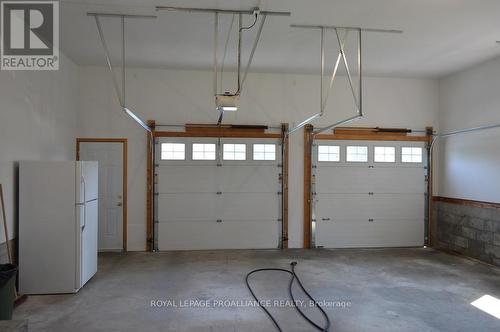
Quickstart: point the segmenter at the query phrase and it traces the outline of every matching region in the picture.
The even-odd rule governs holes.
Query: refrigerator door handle
[[[81,179],[81,181],[83,185],[83,201],[85,204],[86,200],[86,185],[85,178],[82,174]]]
[[[82,174],[81,179],[83,187],[83,226],[81,226],[83,232],[84,228],[85,230],[86,222],[86,185],[85,178]]]
[[[83,204],[83,221],[82,232],[85,228],[86,226],[86,204],[87,203]]]

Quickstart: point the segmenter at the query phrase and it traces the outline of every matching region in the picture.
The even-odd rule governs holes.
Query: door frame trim
[[[282,172],[281,176],[282,192],[282,224],[281,241],[283,250],[288,248],[288,191],[289,153],[288,124],[282,123],[278,131],[274,132],[266,132],[269,126],[261,125],[235,125],[187,124],[183,125],[181,130],[177,131],[163,131],[157,130],[156,120],[148,120],[147,123],[153,131],[147,134],[147,168],[146,181],[147,185],[146,210],[146,251],[154,251],[153,236],[154,224],[154,185],[155,177],[154,173],[155,157],[154,153],[155,139],[162,137],[204,137],[227,138],[268,138],[281,139],[282,145]]]
[[[79,161],[80,159],[80,143],[121,143],[123,151],[122,155],[123,171],[122,191],[123,197],[123,203],[122,207],[123,215],[123,236],[122,243],[124,252],[127,252],[128,227],[128,194],[127,190],[128,186],[128,138],[103,138],[81,137],[76,137],[76,160]]]

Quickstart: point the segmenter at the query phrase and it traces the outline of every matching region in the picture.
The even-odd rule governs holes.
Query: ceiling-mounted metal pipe
[[[363,74],[362,53],[362,31],[360,28],[358,31],[358,85],[359,83],[358,90],[358,114],[359,116],[363,116],[363,84],[362,86],[363,81],[363,77],[362,72]]]
[[[122,43],[122,106],[126,106],[126,84],[125,79],[126,81],[125,62],[125,17],[121,16],[121,23]]]
[[[333,86],[337,73],[341,58],[343,57],[341,55],[340,52],[335,63],[334,69],[333,69],[329,85],[329,89],[327,90],[327,94],[322,103],[321,107],[322,113],[323,113],[330,95],[330,92]]]
[[[321,116],[321,113],[316,113],[318,114],[315,114],[306,119],[288,131],[288,134],[290,134],[302,128],[306,125],[310,123],[312,121]]]
[[[256,9],[246,10],[229,10],[225,9],[207,8],[190,8],[186,7],[166,6],[156,6],[156,10],[158,11],[162,10],[171,11],[196,12],[205,13],[211,13],[232,14],[236,14],[253,15],[255,10]],[[291,12],[269,11],[260,11],[260,14],[264,15],[275,16],[291,16]]]
[[[314,131],[313,136],[315,136],[323,132],[330,130],[347,123],[351,122],[360,118],[362,117],[358,115],[356,115],[354,116],[344,120],[342,120],[326,127],[320,128]]]
[[[386,33],[392,33],[399,34],[404,33],[404,30],[390,29],[369,28],[357,27],[338,26],[322,25],[317,25],[295,24],[291,24],[290,27],[298,28],[313,29],[329,29],[333,30],[337,29],[352,30],[360,30],[365,32]]]
[[[240,12],[238,19],[239,28],[238,31],[238,35],[237,56],[237,93],[235,94],[239,94],[241,90],[241,81],[240,77],[241,73],[241,52],[242,32],[242,15]]]
[[[87,12],[87,16],[104,17],[109,17],[122,18],[120,17],[129,18],[149,19],[155,19],[158,17],[154,15],[142,15],[128,14],[112,13],[92,12]]]
[[[333,84],[337,74],[338,68],[340,64],[340,61],[342,57],[341,53],[339,52],[337,59],[335,63],[334,69],[333,69],[330,81],[329,88],[327,91],[327,94],[322,103],[321,108],[323,112],[321,113],[323,113],[329,98],[332,87],[333,89]],[[344,37],[342,41],[342,45],[344,45],[347,39],[349,30],[346,30]]]
[[[451,131],[446,133],[440,134],[435,134],[431,143],[430,148],[430,152],[432,156],[432,154],[435,144],[439,138],[446,138],[452,136],[478,131],[500,128],[500,123],[489,125],[475,127],[467,128],[459,130]]]
[[[125,69],[126,65],[125,56],[125,18],[128,16],[122,15],[113,15],[113,17],[121,17],[122,46],[121,50],[122,64],[121,68],[122,74],[122,86],[121,93],[112,64],[110,55],[109,50],[106,43],[101,24],[99,18],[106,15],[95,15],[88,15],[94,17],[97,26],[98,32],[104,51],[109,72],[111,74],[115,90],[121,109],[128,115],[136,122],[151,134],[152,130],[147,124],[128,108],[126,107],[125,102],[126,80],[126,73]]]
[[[122,107],[122,110],[134,120],[142,127],[146,130],[151,133],[152,131],[150,127],[140,118],[128,108],[126,107]]]
[[[214,68],[213,87],[214,90],[213,93],[215,97],[217,94],[217,88],[218,84],[217,71],[218,61],[217,56],[218,36],[218,28],[219,20],[218,13],[214,13],[214,47],[213,51],[214,55],[214,61],[213,66]]]
[[[324,40],[325,29],[321,27],[320,33],[320,116],[322,116],[324,111],[323,106],[323,84],[325,65],[324,42]]]
[[[483,130],[498,128],[500,128],[500,123],[498,124],[497,124],[482,126],[475,127],[463,129],[461,130],[457,130],[441,134],[439,134],[436,136],[442,137],[446,137],[453,136],[459,134],[466,133]]]
[[[120,91],[119,87],[113,67],[108,47],[106,42],[104,36],[101,24],[99,18],[99,16],[94,16],[99,35],[104,52],[105,53],[106,61],[108,68],[112,76],[112,78],[115,90],[120,106],[124,107],[123,101],[122,94]]]
[[[219,110],[219,115],[217,123],[218,126],[221,125],[221,124],[223,120],[224,114],[224,110],[222,109]]]
[[[356,95],[356,93],[353,82],[351,74],[347,60],[344,49],[344,47],[341,40],[337,29],[335,29],[335,33],[340,49],[340,50],[346,71],[349,83],[353,97],[357,110],[358,114],[361,113],[358,98]],[[322,31],[324,30],[323,28]]]
[[[330,89],[336,76],[340,60],[342,59],[346,70],[349,84],[353,97],[354,102],[357,110],[356,115],[323,128],[320,128],[317,133],[323,132],[362,117],[363,116],[362,107],[362,53],[361,28],[347,28],[335,27],[334,29],[339,48],[339,52],[330,83]],[[294,27],[319,28],[321,40],[320,45],[320,112],[308,118],[289,130],[288,134],[289,134],[303,127],[315,119],[320,117],[324,114],[324,110],[326,106],[326,100],[323,99],[323,87],[324,65],[324,34],[326,29],[332,27],[322,26],[307,26],[291,25]],[[348,30],[354,30],[358,31],[358,55],[357,53],[358,68],[359,84],[357,89],[358,95],[356,97],[356,91],[345,53],[344,46],[347,39]],[[341,40],[338,29],[345,29],[345,37]],[[329,95],[329,90],[328,92],[327,100]]]

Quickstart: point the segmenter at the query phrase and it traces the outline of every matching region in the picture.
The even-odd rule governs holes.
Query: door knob
[[[117,206],[121,207],[123,205],[122,202],[118,202],[117,205]]]

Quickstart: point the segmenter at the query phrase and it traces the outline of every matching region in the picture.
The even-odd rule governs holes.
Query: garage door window
[[[347,146],[347,150],[346,159],[347,162],[367,162],[368,160],[368,147],[364,146]]]
[[[185,144],[183,143],[162,143],[161,146],[161,160],[184,160],[185,158]]]
[[[379,146],[374,148],[374,161],[377,162],[381,162],[394,163],[395,161],[395,147],[381,147]]]
[[[405,163],[422,163],[422,148],[418,147],[402,147],[402,162]]]
[[[193,150],[192,151],[192,159],[195,160],[215,160],[216,158],[216,145],[214,144],[204,144],[196,143],[192,145]]]
[[[246,160],[246,144],[224,144],[223,147],[223,159],[226,160]]]
[[[339,162],[340,160],[340,147],[338,146],[331,146],[319,145],[318,148],[318,161],[335,162]]]
[[[253,160],[268,160],[272,161],[276,160],[276,145],[274,144],[254,144],[253,147]]]

